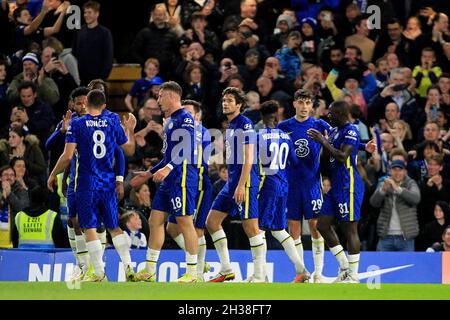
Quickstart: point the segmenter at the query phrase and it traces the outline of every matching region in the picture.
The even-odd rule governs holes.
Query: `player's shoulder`
[[[354,140],[358,140],[359,135],[357,127],[352,124],[348,123],[342,129],[343,133],[345,136],[345,138],[353,139]]]
[[[235,121],[237,129],[241,129],[245,131],[250,130],[254,130],[254,126],[252,121],[247,117],[241,114],[239,114]]]
[[[291,118],[284,120],[278,124],[278,128],[283,130],[286,131],[286,129],[290,127],[294,122],[292,121],[295,121],[294,117],[291,117]]]

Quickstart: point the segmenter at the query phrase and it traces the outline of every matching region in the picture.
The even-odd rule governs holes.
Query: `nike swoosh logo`
[[[293,133],[293,131],[285,133],[289,135]]]
[[[414,266],[413,264],[409,264],[409,265],[400,266],[372,271],[360,273],[358,273],[359,280],[361,281],[361,280],[377,276],[384,274],[389,273],[396,271]],[[335,277],[330,277],[322,276],[322,282],[325,283],[332,283],[337,278]],[[316,272],[312,272],[311,279],[313,279],[314,273]]]

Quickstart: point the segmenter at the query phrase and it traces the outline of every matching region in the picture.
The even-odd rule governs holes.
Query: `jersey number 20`
[[[273,170],[279,170],[277,169],[283,170],[286,168],[286,164],[289,151],[289,145],[286,143],[282,143],[280,146],[278,143],[272,142],[269,147],[269,149],[272,155],[272,160],[270,164],[270,169]]]
[[[104,144],[106,139],[105,134],[104,132],[100,130],[96,130],[93,134],[93,139],[94,143],[93,150],[94,158],[99,159],[103,158],[106,154],[106,147]]]

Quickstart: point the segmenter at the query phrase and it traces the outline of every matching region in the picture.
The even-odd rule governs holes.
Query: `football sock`
[[[183,234],[180,233],[179,235],[173,238],[173,239],[182,250],[186,251],[185,246],[184,238]]]
[[[94,273],[98,276],[103,276],[104,274],[104,265],[102,259],[102,248],[101,241],[99,240],[95,240],[86,243],[86,247],[88,252],[89,252],[90,260],[92,262],[94,269]]]
[[[334,256],[335,256],[339,264],[341,270],[344,269],[348,269],[349,267],[349,263],[347,259],[347,257],[342,246],[341,245],[337,245],[337,246],[330,248],[330,250]]]
[[[198,248],[197,267],[197,274],[203,276],[204,271],[205,259],[207,247],[206,244],[206,240],[205,236],[203,236],[198,238]]]
[[[312,241],[312,251],[314,263],[315,271],[315,275],[318,276],[322,275],[323,268],[324,254],[324,239],[321,237],[318,239],[311,237]]]
[[[148,248],[147,250],[146,257],[146,267],[148,272],[151,273],[156,273],[156,267],[158,259],[159,259],[160,251],[151,249],[152,248]]]
[[[67,231],[68,237],[73,254],[76,260],[76,264],[79,265],[80,265],[79,259],[78,259],[76,242],[75,235],[76,237],[75,233],[74,228],[67,226]]]
[[[261,231],[262,238],[263,242],[263,277],[266,277],[267,275],[266,265],[267,251],[267,243],[265,233],[265,231]]]
[[[272,234],[277,241],[282,245],[286,253],[295,266],[296,272],[297,274],[301,273],[305,271],[305,267],[298,254],[294,241],[287,231],[286,230],[283,230],[279,231],[272,231]]]
[[[129,244],[126,236],[123,232],[122,234],[118,235],[112,239],[115,248],[118,253],[125,268],[128,266],[132,267],[131,261],[130,250]]]
[[[304,253],[302,241],[300,235],[300,238],[296,239],[294,239],[294,243],[299,257],[303,265],[304,265]]]
[[[358,270],[359,264],[360,254],[356,254],[350,255],[349,253],[348,258],[348,260],[350,272],[351,275],[357,276],[358,274]]]
[[[230,272],[232,271],[231,266],[228,248],[226,235],[223,229],[220,229],[220,230],[212,234],[211,235],[215,247],[218,253],[221,264],[221,271],[224,272]]]
[[[104,253],[106,246],[107,240],[106,229],[105,229],[101,232],[97,232],[98,239],[100,240],[102,245],[102,249],[103,253]]]
[[[193,255],[192,255],[187,252],[186,253],[186,259],[187,269],[187,273],[193,276],[197,276],[197,254]]]
[[[88,251],[87,244],[85,240],[85,237],[82,233],[82,235],[75,235],[75,239],[76,245],[77,255],[81,270],[82,269],[84,273],[88,270],[90,261],[90,254]]]
[[[258,279],[264,279],[263,268],[264,262],[264,243],[263,238],[261,233],[251,238],[249,238],[253,259],[254,267],[254,277]]]

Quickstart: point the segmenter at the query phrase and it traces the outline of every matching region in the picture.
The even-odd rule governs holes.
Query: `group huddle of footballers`
[[[222,94],[223,112],[229,123],[225,138],[226,155],[229,177],[227,182],[213,201],[212,186],[208,176],[208,159],[212,137],[201,124],[201,107],[198,102],[190,100],[181,101],[182,89],[176,82],[170,81],[162,85],[158,95],[158,102],[165,117],[163,159],[147,173],[159,185],[153,201],[149,221],[150,233],[145,268],[137,273],[133,270],[127,238],[118,225],[115,170],[124,173],[124,152],[128,157],[135,152],[134,131],[136,120],[131,114],[121,127],[119,116],[106,110],[105,84],[94,82],[74,96],[74,114],[67,113],[61,125],[67,128],[65,149],[49,177],[48,185],[51,190],[58,176],[72,163],[67,195],[69,214],[69,236],[72,248],[77,252],[77,267],[74,279],[97,282],[106,280],[103,252],[104,230],[99,229],[103,225],[110,232],[114,246],[124,264],[126,281],[156,282],[157,276],[157,264],[165,236],[165,225],[167,220],[167,231],[186,253],[187,272],[177,281],[187,283],[202,281],[207,270],[205,230],[211,235],[221,263],[221,270],[209,282],[223,282],[235,279],[230,260],[226,235],[221,224],[227,216],[238,216],[249,239],[255,272],[245,281],[252,282],[266,282],[266,251],[265,231],[269,231],[281,244],[295,267],[296,274],[293,282],[322,282],[322,274],[325,242],[338,261],[340,268],[336,282],[357,283],[360,246],[357,228],[364,191],[364,185],[356,167],[358,150],[373,152],[376,148],[375,142],[361,145],[357,128],[349,122],[349,109],[346,102],[334,102],[329,108],[329,123],[310,117],[313,107],[313,94],[307,90],[299,89],[294,96],[295,117],[277,124],[278,102],[269,100],[260,106],[264,128],[256,134],[252,121],[241,114],[246,102],[244,93],[239,88],[227,87]],[[307,219],[311,230],[314,271],[312,277],[304,265],[301,237],[301,219]],[[332,226],[333,218],[338,218],[346,227],[348,243],[347,256]],[[331,188],[327,194],[322,194],[320,165],[329,165]],[[329,163],[320,164],[321,152],[329,155]]]

